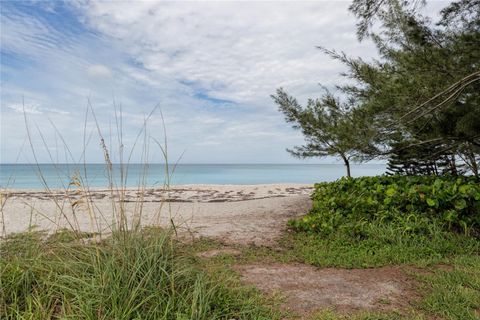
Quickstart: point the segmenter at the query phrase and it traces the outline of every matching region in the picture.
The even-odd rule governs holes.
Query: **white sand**
[[[107,234],[111,231],[112,222],[116,220],[113,211],[119,212],[122,202],[125,207],[127,222],[129,226],[138,220],[142,226],[156,225],[168,226],[172,221],[182,235],[196,237],[210,237],[229,243],[265,245],[273,245],[285,228],[287,220],[306,213],[311,205],[309,197],[312,190],[312,185],[290,184],[270,184],[268,185],[195,185],[175,186],[167,191],[160,189],[149,189],[139,192],[133,189],[127,190],[123,202],[116,196],[112,197],[108,190],[92,189],[87,196],[83,191],[74,191],[67,193],[60,191],[9,190],[1,192],[1,200],[3,204],[0,219],[0,229],[6,234],[25,231],[32,227],[50,232],[63,228],[73,228],[83,231]]]

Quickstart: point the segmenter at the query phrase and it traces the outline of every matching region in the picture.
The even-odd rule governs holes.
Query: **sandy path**
[[[400,267],[389,267],[365,269],[319,268],[299,263],[287,264],[275,263],[273,264],[256,264],[242,265],[235,267],[246,282],[254,285],[266,294],[280,293],[286,298],[283,304],[284,308],[305,317],[316,311],[328,309],[344,314],[361,311],[389,312],[393,311],[400,312],[410,309],[411,303],[419,296],[414,290],[414,283]]]
[[[142,192],[128,190],[125,194],[124,201],[129,225],[138,220],[143,226],[154,225],[166,226],[170,224],[170,217],[183,235],[198,237],[209,237],[229,243],[268,245],[273,245],[284,229],[288,219],[304,214],[311,205],[309,197],[311,186],[294,184],[275,184],[271,185],[200,185],[178,186],[168,191],[160,189],[149,189]],[[83,192],[71,192],[67,194],[63,191],[50,193],[28,190],[10,190],[2,193],[4,203],[0,228],[9,234],[28,230],[30,225],[41,230],[54,231],[71,225],[80,230],[109,233],[113,219],[113,205],[117,211],[121,204],[116,197],[112,198],[107,190],[96,190],[90,192],[88,199]],[[97,217],[92,220],[91,215]]]

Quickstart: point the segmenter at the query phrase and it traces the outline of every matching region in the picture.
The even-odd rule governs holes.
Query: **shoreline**
[[[293,184],[283,183],[281,184],[249,184],[243,185],[221,184],[193,184],[177,185],[165,187],[156,187],[116,188],[110,189],[101,187],[61,189],[6,189],[0,190],[0,194],[8,199],[13,198],[35,199],[45,200],[57,198],[73,199],[93,197],[95,199],[118,197],[119,194],[127,201],[133,201],[140,198],[142,202],[157,201],[163,200],[167,202],[176,202],[174,200],[185,202],[206,202],[239,201],[288,196],[298,194],[309,194],[313,189],[313,184]]]
[[[246,184],[217,184],[219,183],[211,184],[206,183],[196,184],[171,184],[167,187],[170,189],[180,189],[203,188],[225,188],[230,187],[234,188],[239,187],[244,187],[248,188],[253,187],[300,187],[298,188],[309,187],[313,188],[314,183],[298,183],[280,182],[278,183],[260,183],[256,184],[252,183]],[[42,192],[49,192],[44,188],[8,188],[0,186],[0,193],[8,192],[9,193]],[[49,191],[54,192],[63,192],[68,189],[71,192],[81,190],[77,188],[63,189],[65,188],[49,188]],[[84,188],[91,191],[110,191],[109,187],[103,187],[93,186],[93,187]],[[144,186],[139,188],[144,190],[161,190],[165,188],[162,186]],[[114,188],[115,192],[118,189],[128,191],[135,191],[139,189],[138,186],[132,187],[128,186],[124,188]]]

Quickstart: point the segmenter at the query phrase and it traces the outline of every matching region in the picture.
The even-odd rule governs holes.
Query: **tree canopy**
[[[368,130],[363,131],[358,127],[360,123],[360,113],[355,111],[346,103],[341,102],[338,98],[325,89],[325,93],[321,98],[315,99],[309,99],[305,107],[300,106],[296,99],[288,95],[281,87],[272,98],[279,107],[279,110],[284,113],[286,121],[293,124],[293,128],[301,130],[305,138],[306,144],[302,146],[296,146],[292,149],[286,150],[298,158],[315,157],[336,156],[342,159],[346,167],[347,176],[351,177],[350,162],[352,159],[356,160],[363,159],[367,154],[362,150],[369,148],[365,145],[362,149],[361,145],[366,141],[365,136],[368,132]]]
[[[350,8],[358,19],[358,35],[360,40],[368,39],[374,42],[380,58],[369,62],[359,57],[349,57],[344,53],[329,49],[319,48],[332,58],[340,61],[348,68],[344,75],[349,79],[348,84],[337,85],[338,97],[327,91],[319,98],[310,102],[306,108],[323,128],[335,127],[330,123],[331,108],[321,112],[311,106],[319,102],[324,106],[326,101],[335,101],[337,106],[348,105],[348,111],[335,118],[338,123],[348,123],[337,128],[346,132],[345,136],[337,132],[335,145],[349,145],[348,153],[362,159],[379,157],[390,159],[392,172],[410,174],[409,170],[399,169],[410,164],[416,164],[415,174],[432,174],[470,172],[478,176],[480,153],[480,1],[459,1],[450,4],[441,11],[440,21],[434,26],[430,20],[417,12],[423,1],[371,0],[354,0]],[[287,115],[285,107],[276,99],[281,111]],[[313,130],[302,131],[306,136]],[[297,122],[302,129],[305,122]],[[321,142],[322,134],[315,139]],[[290,96],[285,102],[295,100]],[[314,122],[308,124],[314,127]]]

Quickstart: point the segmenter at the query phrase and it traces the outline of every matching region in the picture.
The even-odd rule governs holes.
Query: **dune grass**
[[[274,319],[279,317],[267,305],[267,301],[252,289],[242,286],[232,275],[203,268],[197,258],[180,250],[169,231],[153,229],[147,231],[118,234],[106,239],[100,243],[88,243],[89,237],[81,239],[70,232],[63,232],[49,237],[39,232],[21,234],[10,237],[1,244],[0,275],[0,318],[5,319],[227,319]]]

